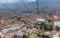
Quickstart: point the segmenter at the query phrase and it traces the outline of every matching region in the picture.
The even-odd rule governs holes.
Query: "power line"
[[[15,13],[16,13],[16,12],[5,5],[1,3],[0,4],[2,5],[11,11]]]
[[[28,12],[29,10],[27,6],[23,0],[21,0],[25,7]]]
[[[2,5],[14,13],[17,14],[16,11],[15,11],[11,9],[7,6],[0,2],[1,6]],[[28,7],[26,5],[23,0],[21,0],[27,10],[28,12]],[[2,2],[3,2],[3,1],[2,0]]]
[[[1,0],[0,4],[2,5],[11,11],[15,13],[17,12],[11,9],[7,6],[2,3],[1,3],[2,2],[4,1],[2,1]]]

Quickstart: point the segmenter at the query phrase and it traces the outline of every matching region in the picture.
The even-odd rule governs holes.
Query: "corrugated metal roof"
[[[36,20],[38,21],[45,21],[45,19],[40,19],[42,18],[38,19]]]
[[[56,26],[59,26],[60,28],[60,22],[54,22],[55,27]]]
[[[59,38],[59,35],[56,33],[57,34],[53,35],[53,38]]]

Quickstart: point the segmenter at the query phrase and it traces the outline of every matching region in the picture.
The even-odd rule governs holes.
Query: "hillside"
[[[32,2],[25,2],[25,3],[27,7],[25,7],[25,5],[21,2],[15,3],[11,3],[5,4],[6,6],[15,11],[17,11],[15,12],[19,14],[20,13],[37,13],[37,10],[36,1]],[[58,0],[39,0],[39,5],[40,13],[54,13],[58,12],[59,14],[60,10],[60,1]],[[12,11],[8,9],[0,4],[0,13],[4,14],[8,14],[12,12]]]

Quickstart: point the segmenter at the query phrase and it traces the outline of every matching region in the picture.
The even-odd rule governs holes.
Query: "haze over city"
[[[0,38],[60,38],[60,0],[0,0]]]
[[[22,0],[0,0],[1,3],[14,3],[21,1]],[[22,1],[32,2],[37,0],[24,0]],[[3,1],[4,2],[2,2],[2,1]]]
[[[11,3],[15,3],[20,1],[21,3],[21,0],[0,0],[1,3]],[[56,1],[54,2],[60,1],[60,0],[40,0],[43,1]],[[37,0],[35,0],[22,0],[28,2],[33,2]],[[2,2],[2,1],[3,1],[4,2]]]

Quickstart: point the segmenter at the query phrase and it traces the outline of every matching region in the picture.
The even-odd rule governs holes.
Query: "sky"
[[[0,3],[14,3],[22,0],[0,0]],[[25,0],[23,1],[32,2],[37,0]]]

